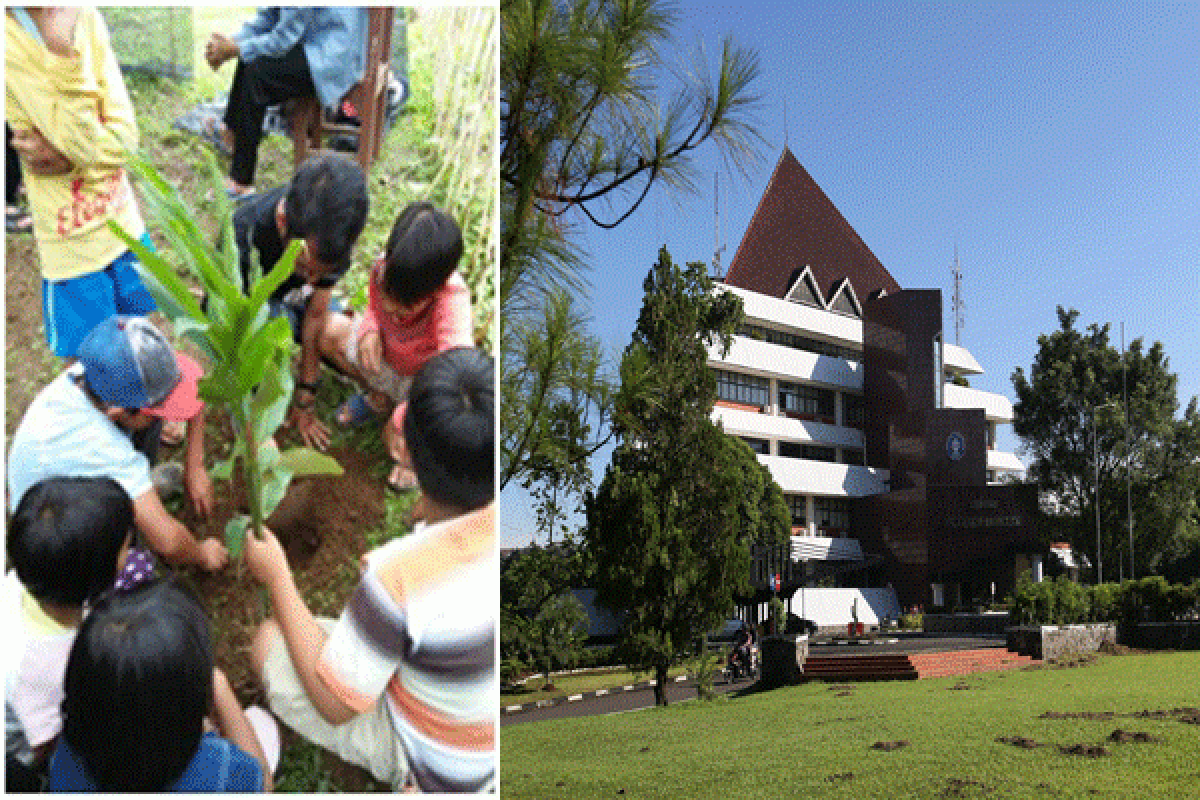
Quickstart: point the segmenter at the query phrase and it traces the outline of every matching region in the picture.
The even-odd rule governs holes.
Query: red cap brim
[[[198,381],[204,374],[203,368],[190,357],[180,351],[175,351],[176,360],[182,376],[180,381],[168,396],[158,405],[141,409],[147,414],[169,420],[189,420],[196,416],[205,405],[198,395]]]

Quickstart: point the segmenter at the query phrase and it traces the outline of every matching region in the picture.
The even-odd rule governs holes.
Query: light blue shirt
[[[319,100],[324,108],[335,110],[340,104],[343,97],[363,76],[366,58],[368,23],[367,8],[348,7],[267,7],[258,9],[257,16],[232,37],[239,47],[241,60],[249,63],[260,57],[282,57],[298,43],[302,44]]]
[[[134,449],[130,436],[93,405],[83,390],[73,382],[73,375],[82,374],[82,365],[75,364],[39,392],[26,412],[11,441],[7,475],[10,509],[14,511],[27,490],[41,480],[52,477],[109,477],[123,487],[132,500],[152,488],[149,463],[146,457]]]

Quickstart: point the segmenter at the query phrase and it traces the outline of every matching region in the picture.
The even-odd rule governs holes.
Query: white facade
[[[718,373],[718,403],[712,414],[727,432],[749,442],[781,488],[793,511],[793,536],[845,538],[849,527],[848,499],[886,492],[889,470],[865,466],[863,382],[863,325],[860,317],[720,284],[716,291],[731,291],[742,299],[745,312],[745,326],[723,358],[717,347],[709,350],[708,366]],[[987,480],[996,482],[1006,473],[1023,472],[1023,466],[1014,454],[995,450],[995,425],[1012,423],[1012,403],[1004,396],[958,385],[946,381],[943,404],[954,409],[983,409],[988,423]],[[982,368],[967,349],[949,343],[943,347],[943,365],[947,379],[982,374]]]

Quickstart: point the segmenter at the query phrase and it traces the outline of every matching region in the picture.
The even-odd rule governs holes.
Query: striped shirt
[[[322,681],[349,707],[361,713],[373,708],[381,696],[386,698],[399,749],[421,790],[428,792],[484,791],[495,787],[499,684],[496,669],[496,633],[499,599],[499,566],[495,549],[494,508],[490,507],[435,525],[423,527],[366,555],[364,575],[324,648],[317,669]]]

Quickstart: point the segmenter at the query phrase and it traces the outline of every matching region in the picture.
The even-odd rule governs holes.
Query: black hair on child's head
[[[66,607],[80,607],[113,585],[118,569],[117,558],[133,524],[132,502],[122,487],[108,477],[55,477],[40,481],[25,492],[10,523],[7,538],[8,554],[19,579],[33,597],[40,601]]]
[[[165,790],[179,778],[199,747],[204,717],[211,697],[213,656],[208,619],[193,595],[169,581],[158,581],[105,597],[86,618],[74,642],[66,667],[63,735],[102,792],[155,792]]]
[[[364,226],[368,211],[368,198],[365,176],[357,163],[336,154],[323,154],[306,160],[297,170],[286,193],[285,214],[288,238],[306,239],[316,235],[318,246],[315,255],[323,264],[338,266],[347,263],[352,249]]]
[[[469,511],[488,505],[494,497],[494,370],[492,358],[475,348],[454,348],[432,357],[417,373],[410,389],[404,424],[404,434],[421,490],[438,503]]]
[[[450,215],[427,202],[409,204],[397,217],[387,242],[382,284],[386,294],[397,301],[409,305],[427,296],[444,284],[458,264],[463,252],[462,235],[458,225]]]

